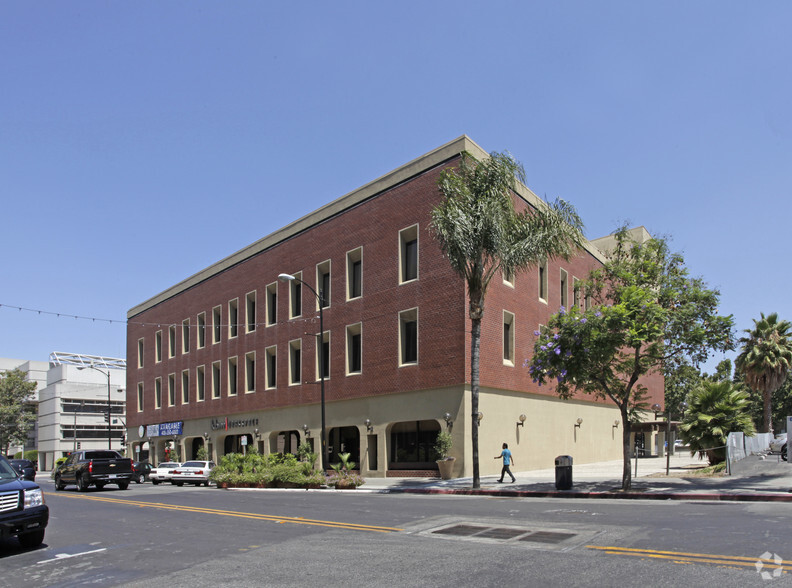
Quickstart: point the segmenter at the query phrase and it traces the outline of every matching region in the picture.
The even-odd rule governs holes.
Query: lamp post
[[[326,469],[326,440],[325,397],[325,372],[323,342],[323,315],[324,297],[308,284],[293,275],[282,273],[278,277],[281,281],[288,282],[295,281],[300,283],[307,287],[314,295],[317,299],[319,308],[319,315],[320,325],[318,341],[318,349],[321,396],[321,425],[320,452],[321,466],[323,473]]]
[[[91,364],[86,366],[79,366],[77,370],[81,370],[87,368],[93,369],[105,375],[107,379],[107,395],[108,403],[107,407],[108,449],[112,449],[112,434],[111,411],[111,385],[110,381],[111,375],[109,370],[105,371]]]

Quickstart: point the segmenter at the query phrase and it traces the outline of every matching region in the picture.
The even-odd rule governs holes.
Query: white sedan
[[[181,487],[184,483],[191,483],[200,486],[200,485],[209,486],[209,475],[215,464],[210,461],[187,461],[180,466],[172,470],[171,479],[171,483]]]
[[[181,465],[179,462],[162,462],[150,471],[149,478],[154,485],[164,482],[170,481],[173,470]]]

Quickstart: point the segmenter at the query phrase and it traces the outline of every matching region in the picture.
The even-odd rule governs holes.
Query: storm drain
[[[545,531],[534,531],[529,529],[512,527],[496,527],[458,524],[432,531],[433,534],[480,539],[490,539],[504,541],[509,541],[513,540],[546,544],[558,544],[576,537],[577,534]]]

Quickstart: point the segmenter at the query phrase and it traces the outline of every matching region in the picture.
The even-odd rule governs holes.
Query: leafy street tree
[[[673,412],[685,402],[688,394],[697,387],[701,385],[703,377],[698,368],[693,366],[688,363],[683,363],[673,370],[669,370],[665,377],[665,407],[671,407]]]
[[[469,300],[469,316],[471,320],[471,379],[473,488],[480,488],[478,441],[478,420],[480,337],[485,298],[492,277],[502,272],[513,275],[548,258],[560,257],[568,258],[583,240],[581,221],[572,206],[560,200],[521,212],[515,210],[513,192],[518,181],[524,181],[524,169],[510,155],[495,152],[480,162],[468,153],[463,154],[459,167],[443,172],[438,184],[443,200],[432,212],[431,229],[454,270],[466,281]]]
[[[747,435],[753,435],[756,431],[749,412],[750,399],[747,391],[741,390],[729,381],[715,382],[706,380],[688,396],[688,407],[680,427],[682,437],[690,446],[691,456],[698,452],[700,457],[707,457],[711,466],[723,462],[726,456],[725,447],[729,432],[741,432]]]
[[[630,446],[631,424],[639,420],[639,411],[645,410],[647,389],[641,379],[653,373],[671,373],[685,363],[696,365],[706,359],[710,349],[721,350],[731,349],[732,318],[717,315],[719,292],[707,288],[702,279],[689,277],[682,255],[670,253],[665,239],[651,239],[643,243],[636,243],[623,226],[615,235],[615,247],[602,267],[592,272],[585,286],[595,304],[584,311],[575,306],[568,311],[563,308],[538,332],[530,367],[533,379],[541,385],[554,380],[558,396],[566,399],[579,392],[609,399],[619,408],[622,421],[623,469],[622,490],[631,488]]]
[[[740,339],[742,349],[735,362],[737,369],[741,374],[745,383],[753,390],[762,395],[763,405],[763,421],[762,432],[773,433],[772,418],[772,395],[786,380],[792,364],[792,324],[784,320],[779,320],[777,313],[772,313],[766,317],[761,312],[761,318],[754,321],[754,328],[745,330],[746,335]]]
[[[26,440],[28,432],[33,426],[36,417],[34,413],[26,409],[26,402],[36,388],[37,382],[25,381],[25,373],[17,369],[0,372],[0,453],[7,456],[9,447],[13,444],[22,444]]]

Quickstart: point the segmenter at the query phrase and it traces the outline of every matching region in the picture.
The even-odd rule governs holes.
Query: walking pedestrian
[[[508,473],[511,478],[511,482],[514,483],[516,480],[509,467],[514,464],[511,452],[508,448],[508,443],[503,443],[501,455],[495,456],[494,460],[495,459],[503,458],[503,465],[500,478],[497,482],[502,483],[505,474]]]

